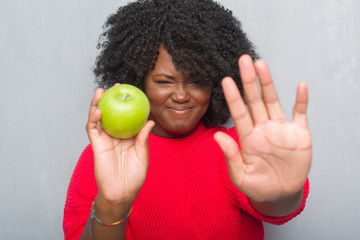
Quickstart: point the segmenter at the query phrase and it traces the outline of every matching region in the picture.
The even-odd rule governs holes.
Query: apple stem
[[[124,100],[129,100],[130,96],[131,95],[127,94],[126,95]]]

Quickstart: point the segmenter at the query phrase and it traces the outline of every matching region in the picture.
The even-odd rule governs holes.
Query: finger
[[[296,101],[295,105],[293,109],[293,122],[298,124],[299,125],[304,127],[308,127],[307,117],[306,115],[308,103],[308,88],[305,82],[300,82],[297,88]]]
[[[146,160],[147,162],[144,162],[144,164],[148,164],[148,140],[149,135],[151,131],[155,124],[154,121],[150,120],[149,120],[137,135],[135,141],[135,145],[136,151],[139,155],[139,158],[143,160]]]
[[[255,62],[255,69],[259,78],[263,96],[263,100],[265,104],[269,118],[274,121],[281,122],[285,122],[286,118],[277,95],[274,83],[273,82],[270,71],[265,61],[261,60],[259,60]]]
[[[232,118],[240,140],[242,139],[250,133],[254,126],[251,117],[247,108],[233,79],[227,77],[222,80],[222,87],[224,91],[225,98],[229,108],[230,112]]]
[[[89,111],[88,122],[86,128],[90,138],[91,133],[95,133],[98,132],[99,121],[101,117],[101,111],[97,108],[99,100],[104,92],[104,89],[100,88],[98,89],[97,89],[91,102],[90,108]]]
[[[226,158],[227,162],[230,179],[234,182],[237,187],[241,187],[243,180],[242,180],[244,175],[243,175],[245,168],[242,158],[239,146],[238,145],[234,140],[233,138],[226,134],[222,132],[218,132],[214,134],[214,138],[217,143],[218,143],[224,154]]]
[[[240,73],[244,90],[246,100],[253,120],[255,124],[260,124],[265,122],[268,118],[267,112],[264,104],[262,98],[257,82],[257,77],[252,58],[248,55],[244,55],[239,58],[239,63]]]

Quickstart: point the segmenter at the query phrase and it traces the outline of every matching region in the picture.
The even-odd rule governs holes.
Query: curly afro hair
[[[231,11],[226,9],[218,3],[211,0],[138,0],[120,8],[108,18],[104,26],[104,31],[99,37],[98,47],[101,51],[96,60],[94,71],[98,86],[106,89],[118,82],[135,85],[144,91],[144,78],[154,67],[161,43],[171,56],[177,69],[185,78],[190,79],[197,84],[210,85],[212,90],[210,105],[202,120],[206,126],[219,125],[224,124],[230,116],[221,85],[221,80],[226,76],[232,76],[243,96],[243,88],[239,74],[238,59],[242,54],[249,54],[254,60],[258,58],[255,48],[241,28],[241,24],[233,15]]]

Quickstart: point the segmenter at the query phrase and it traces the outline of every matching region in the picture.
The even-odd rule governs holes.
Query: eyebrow
[[[173,80],[177,79],[175,77],[164,73],[160,73],[158,74],[153,75],[156,76],[163,77]]]

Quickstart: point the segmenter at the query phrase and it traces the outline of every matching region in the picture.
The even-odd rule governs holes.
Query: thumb
[[[218,132],[214,134],[214,138],[222,150],[225,156],[227,163],[229,175],[231,180],[235,185],[235,186],[239,188],[242,184],[242,180],[244,176],[245,167],[241,153],[238,145],[234,139],[225,133],[221,132]]]
[[[148,138],[151,131],[155,124],[154,121],[150,120],[149,120],[137,135],[135,141],[135,148],[139,158],[143,160],[149,161],[148,160]]]

